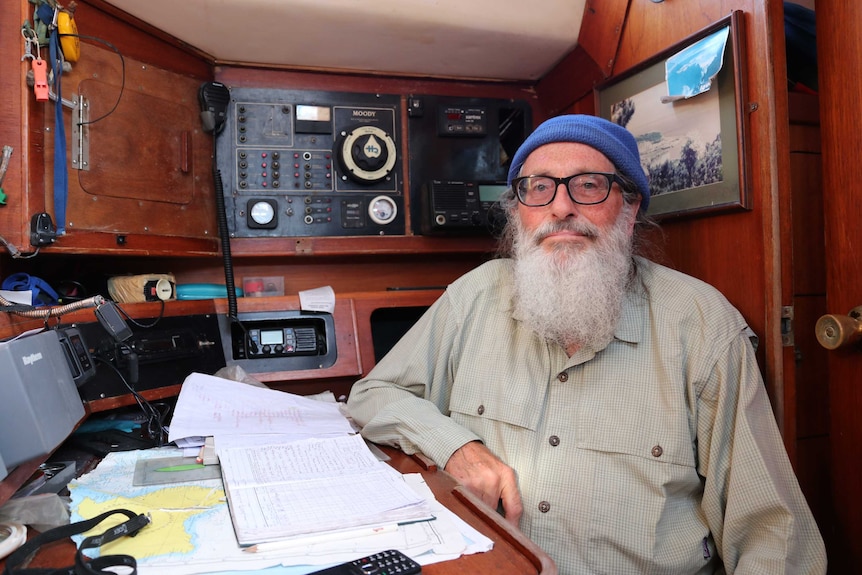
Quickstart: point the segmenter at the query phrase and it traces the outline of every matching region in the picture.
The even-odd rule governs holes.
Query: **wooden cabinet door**
[[[841,0],[821,0],[817,6],[817,43],[819,72],[826,263],[826,305],[831,314],[845,314],[862,303],[862,231],[858,216],[862,199],[862,181],[859,170],[862,141],[862,76],[858,72],[862,67],[862,39],[857,32],[862,22],[862,4]],[[830,561],[830,572],[847,573],[856,571],[862,558],[862,505],[858,499],[862,488],[862,377],[862,346],[856,345],[829,352],[829,378],[832,493],[836,517]]]

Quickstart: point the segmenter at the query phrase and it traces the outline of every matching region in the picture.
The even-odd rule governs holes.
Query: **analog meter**
[[[395,218],[397,214],[397,205],[391,197],[382,195],[370,200],[368,212],[370,217],[376,224],[383,225],[391,223]]]

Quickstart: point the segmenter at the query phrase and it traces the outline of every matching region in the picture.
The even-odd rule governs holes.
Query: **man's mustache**
[[[535,230],[532,237],[534,244],[537,245],[550,235],[561,232],[568,232],[580,234],[590,239],[594,239],[598,237],[600,233],[598,227],[590,223],[582,221],[570,221],[548,222],[543,224]]]

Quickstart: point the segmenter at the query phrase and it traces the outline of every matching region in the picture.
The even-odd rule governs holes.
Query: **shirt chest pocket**
[[[548,390],[548,350],[545,342],[537,338],[531,330],[523,329],[507,314],[493,330],[485,324],[465,325],[450,365],[450,378],[453,383],[449,401],[450,415],[454,420],[484,437],[489,437],[487,432],[500,433],[502,427],[511,426],[515,432],[536,430],[540,424]],[[493,333],[508,333],[498,345],[489,344]]]
[[[694,445],[689,429],[687,417],[683,414],[673,417],[638,417],[634,413],[622,418],[618,411],[616,416],[608,416],[594,419],[593,424],[578,444],[579,448],[606,454],[615,454],[634,457],[643,461],[643,465],[658,464],[670,464],[693,468],[696,466]]]
[[[532,431],[535,431],[541,419],[541,411],[545,394],[545,382],[535,382],[535,376],[531,378],[519,373],[519,370],[509,370],[485,369],[482,375],[461,369],[456,375],[450,398],[449,408],[453,419],[477,432],[487,426],[493,426],[501,423]]]

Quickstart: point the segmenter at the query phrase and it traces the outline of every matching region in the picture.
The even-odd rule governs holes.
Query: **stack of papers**
[[[192,373],[185,379],[180,392],[169,429],[169,441],[174,442],[192,437],[265,434],[279,434],[287,438],[296,439],[354,434],[354,428],[341,412],[337,403],[321,401],[297,395],[198,373]]]
[[[216,448],[221,462],[223,479],[238,541],[242,546],[302,535],[367,526],[378,526],[434,519],[427,502],[405,483],[401,474],[376,458],[359,435],[331,438],[302,440],[286,443],[249,445],[234,438],[224,443],[216,437]]]
[[[192,436],[213,436],[235,532],[240,545],[250,545],[292,537],[369,526],[386,526],[433,518],[428,503],[405,483],[401,474],[377,459],[335,404],[196,373],[190,375],[183,384],[170,428],[169,438],[173,441]]]

